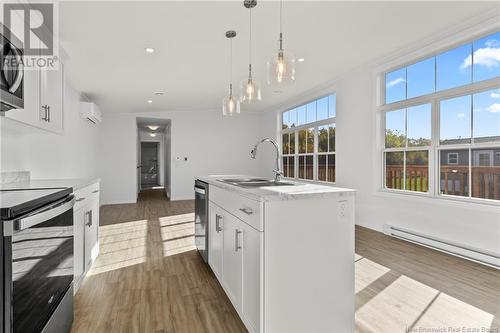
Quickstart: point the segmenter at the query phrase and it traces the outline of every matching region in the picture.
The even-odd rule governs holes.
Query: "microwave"
[[[0,23],[0,113],[13,109],[20,109],[24,108],[24,75],[23,52],[23,43],[6,27]]]

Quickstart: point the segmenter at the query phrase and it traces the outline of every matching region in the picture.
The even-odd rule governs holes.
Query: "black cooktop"
[[[0,220],[8,220],[19,216],[55,201],[56,201],[65,197],[72,193],[72,188],[67,188],[65,189],[44,189],[22,190],[4,190],[0,191]]]

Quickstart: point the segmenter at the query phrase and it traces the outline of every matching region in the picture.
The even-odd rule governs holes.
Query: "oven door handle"
[[[206,193],[205,189],[195,186],[194,189],[195,193],[196,193],[200,194],[205,195]]]
[[[60,215],[73,208],[75,201],[73,194],[69,197],[56,202],[49,207],[45,207],[30,214],[29,216],[16,220],[14,224],[14,231],[20,231],[31,227],[49,220]]]

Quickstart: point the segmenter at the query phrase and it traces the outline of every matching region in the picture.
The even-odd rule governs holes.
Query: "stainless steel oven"
[[[10,30],[0,23],[0,112],[4,112],[13,109],[20,109],[24,108],[24,76],[23,53],[23,43],[15,36],[10,31]]]
[[[3,221],[3,284],[4,295],[3,310],[4,332],[13,333],[70,332],[73,316],[72,292],[73,272],[73,214],[74,196],[64,193],[63,197],[23,214]]]
[[[209,215],[208,210],[209,202],[208,197],[209,185],[206,183],[196,179],[194,188],[195,196],[195,243],[198,250],[205,262],[208,262],[208,241],[209,243],[208,236],[209,229],[208,225]]]

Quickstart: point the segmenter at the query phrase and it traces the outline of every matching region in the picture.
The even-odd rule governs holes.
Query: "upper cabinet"
[[[64,91],[64,64],[61,62],[58,69],[31,68],[24,71],[24,109],[9,110],[5,113],[6,117],[46,130],[58,133],[62,133],[63,129],[63,113],[64,105],[63,101]]]
[[[63,129],[64,91],[64,51],[59,49],[57,56],[50,57],[25,54],[24,65],[24,107],[21,109],[10,110],[5,113],[5,117],[42,129],[57,133],[62,133]],[[23,32],[23,22],[22,18],[12,14],[12,31],[16,36],[20,37]],[[36,38],[30,39],[30,46],[32,50],[41,49],[41,41]],[[53,59],[58,59],[51,63],[58,64],[52,67],[43,64],[49,64]]]

